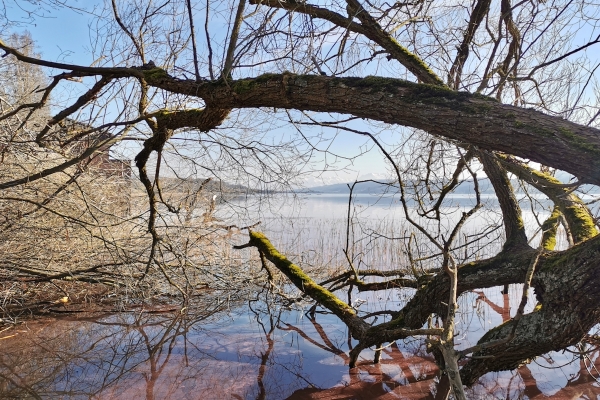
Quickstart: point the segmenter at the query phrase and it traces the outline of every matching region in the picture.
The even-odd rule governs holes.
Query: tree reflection
[[[289,310],[264,299],[257,299],[245,305],[214,301],[183,313],[154,313],[142,310],[114,315],[103,315],[85,319],[38,322],[5,333],[0,343],[0,399],[42,399],[47,398],[84,399],[176,399],[185,398],[288,399],[381,398],[442,399],[447,397],[449,387],[445,378],[440,376],[432,355],[428,353],[423,340],[399,341],[381,349],[380,364],[371,364],[371,354],[365,351],[365,360],[348,372],[349,348],[345,328],[328,315]],[[598,389],[596,369],[600,369],[600,353],[596,343],[573,349],[574,353],[552,353],[517,371],[487,374],[468,391],[471,398],[593,398]],[[488,298],[489,291],[474,293],[475,303],[504,320],[510,317],[511,300],[508,296]],[[559,366],[563,380],[556,379]]]
[[[357,367],[350,370],[343,386],[323,390],[316,388],[306,388],[294,392],[288,399],[297,399],[314,398],[310,396],[320,391],[318,398],[348,398],[378,398],[393,391],[397,395],[407,396],[411,398],[427,398],[434,384],[433,379],[437,373],[437,368],[432,356],[427,355],[422,344],[412,350],[411,354],[407,357],[400,349],[396,341],[382,349],[382,355],[379,363],[375,364],[369,361],[359,363]],[[312,324],[322,342],[310,337],[295,325],[285,324],[280,329],[296,332],[310,343],[319,348],[334,354],[344,360],[345,365],[349,364],[350,360],[346,352],[334,345],[312,313],[307,318]]]
[[[192,359],[188,358],[187,349],[188,343],[187,336],[191,330],[223,308],[224,303],[220,302],[193,319],[189,314],[178,313],[158,314],[147,312],[126,313],[71,321],[65,320],[28,324],[29,331],[21,330],[20,334],[1,344],[7,349],[0,354],[0,398],[138,398],[155,399],[170,398],[185,391],[185,382],[195,382],[195,375],[204,364],[212,362],[214,358],[197,346]]]

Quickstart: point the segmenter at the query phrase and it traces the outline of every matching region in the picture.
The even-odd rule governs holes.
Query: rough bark
[[[509,342],[477,352],[462,369],[461,374],[465,384],[470,385],[480,376],[488,372],[513,369],[537,356],[551,351],[563,349],[579,342],[600,319],[600,276],[597,272],[600,253],[600,240],[593,238],[567,251],[541,257],[538,271],[532,282],[537,297],[542,307],[522,317],[517,326],[514,338]],[[510,335],[514,328],[515,320],[510,321],[490,331],[483,336],[479,343],[505,338]]]
[[[510,181],[506,172],[493,154],[483,152],[479,152],[478,156],[491,183],[497,196],[502,213],[506,238],[504,246],[506,249],[516,246],[523,246],[527,244],[527,238],[520,208]]]
[[[529,247],[518,249],[514,248],[489,259],[470,263],[460,266],[458,270],[458,281],[457,292],[458,296],[466,291],[475,289],[523,282],[531,257],[535,254],[535,250]],[[394,327],[400,324],[408,328],[414,329],[423,326],[431,314],[446,315],[446,304],[449,292],[449,280],[446,274],[437,274],[428,285],[418,291],[402,310],[399,317],[386,324],[381,324],[379,329],[384,329],[388,326]]]
[[[504,168],[537,189],[548,197],[558,208],[567,221],[568,227],[573,236],[574,244],[595,236],[598,234],[594,219],[589,210],[578,196],[573,191],[573,187],[562,185],[559,180],[548,174],[533,169],[518,161],[508,157],[502,157]]]

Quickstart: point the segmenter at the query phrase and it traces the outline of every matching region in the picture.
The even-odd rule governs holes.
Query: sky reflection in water
[[[300,311],[281,309],[256,301],[205,320],[174,314],[155,314],[138,311],[106,316],[91,320],[60,320],[28,323],[11,332],[6,332],[0,343],[0,398],[5,399],[266,399],[352,399],[433,398],[438,389],[437,369],[423,342],[415,339],[400,341],[386,348],[379,365],[371,365],[372,352],[363,352],[361,365],[350,373],[347,367],[348,341],[346,328],[334,316],[317,313],[314,321]],[[597,350],[584,359],[570,353],[552,353],[515,372],[489,373],[468,391],[471,398],[597,398],[600,389],[594,378],[599,373],[589,367],[600,367],[600,361]],[[500,287],[461,296],[461,316],[458,328],[460,347],[471,345],[483,334],[483,329],[496,325],[514,313],[519,299],[518,287],[514,286],[510,295],[500,295]],[[379,301],[394,301],[399,292],[391,290],[389,299],[366,298],[366,305]]]
[[[143,312],[138,308],[130,312],[92,318],[31,322],[0,334],[0,399],[343,399],[432,399],[443,390],[445,382],[438,388],[437,368],[422,339],[399,341],[385,348],[379,365],[372,365],[373,350],[364,351],[358,368],[348,371],[348,351],[355,342],[349,341],[346,328],[335,316],[317,313],[313,320],[301,310],[287,310],[258,299],[254,302],[231,304],[229,310],[210,316],[201,305],[198,312],[162,314]],[[467,394],[474,399],[599,398],[600,386],[594,378],[600,375],[599,351],[595,350],[584,357],[568,352],[551,353],[516,371],[486,374]],[[294,222],[295,206],[287,200],[281,207],[281,218],[264,218],[261,227],[285,253],[305,258],[307,249],[339,250],[347,207],[347,198],[341,195],[312,196],[303,206],[303,217]],[[521,285],[512,285],[509,295],[502,295],[497,287],[463,294],[459,299],[457,348],[465,348],[475,344],[484,332],[514,316],[521,296]],[[357,198],[357,210],[370,224],[401,219],[400,211],[394,198],[378,200],[373,196],[364,195]],[[366,312],[387,308],[397,309],[403,306],[412,293],[412,289],[395,290],[383,293],[354,295],[353,299],[365,300],[358,310]],[[453,197],[455,211],[471,206],[472,198]],[[492,203],[478,218],[500,218]],[[286,243],[301,243],[304,249],[286,249]],[[392,253],[383,264],[394,265],[398,261]],[[328,228],[327,242],[314,242]],[[259,212],[247,216],[250,223],[255,223]],[[477,229],[481,221],[474,220],[469,229]],[[374,248],[379,263],[382,253]],[[529,301],[527,312],[531,311],[534,301]]]

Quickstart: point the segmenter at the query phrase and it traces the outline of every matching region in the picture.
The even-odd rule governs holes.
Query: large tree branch
[[[536,312],[522,316],[519,322],[512,320],[488,332],[479,342],[482,348],[462,371],[465,384],[469,385],[486,372],[513,369],[527,360],[550,351],[563,349],[580,341],[600,319],[600,276],[597,272],[597,263],[593,261],[599,259],[600,239],[594,238],[564,252],[542,253],[537,262],[537,271],[531,283],[542,306]],[[446,274],[438,274],[427,286],[419,290],[404,308],[390,321],[370,328],[365,334],[357,347],[356,352],[379,343],[392,341],[403,337],[403,331],[421,328],[432,313],[445,315],[450,280]],[[493,258],[464,265],[459,268],[457,294],[473,289],[523,282],[535,250],[530,248],[519,251],[503,252]],[[485,346],[490,343],[498,343],[494,346]]]
[[[100,75],[115,78],[133,77],[145,80],[150,86],[203,99],[210,108],[225,110],[237,108],[276,107],[306,111],[335,112],[417,128],[433,134],[471,144],[489,150],[497,150],[539,162],[571,173],[579,177],[582,182],[600,184],[600,131],[536,111],[502,104],[488,97],[449,90],[443,87],[414,83],[398,79],[367,76],[363,78],[342,78],[289,74],[266,74],[255,78],[210,82],[174,78],[160,68],[106,68],[88,67],[45,61],[26,56],[0,41],[0,48],[15,56],[21,61],[47,67],[70,70],[81,76]]]
[[[519,250],[505,251],[492,258],[462,265],[458,269],[458,277],[457,296],[469,290],[523,282],[531,257],[535,253],[534,249],[527,247]],[[407,327],[420,327],[426,322],[429,315],[433,313],[440,315],[445,315],[449,286],[449,280],[446,274],[437,274],[427,286],[418,291],[415,295],[403,309],[400,317]]]
[[[290,261],[273,246],[266,236],[259,232],[249,231],[250,240],[247,245],[239,246],[235,248],[241,248],[249,246],[255,247],[271,262],[301,291],[315,300],[340,318],[349,328],[354,337],[361,337],[368,328],[368,324],[356,314],[356,311],[346,303],[342,301],[335,295],[317,283],[311,278],[303,272],[301,268]]]
[[[473,358],[466,364],[461,373],[466,384],[470,385],[480,376],[488,372],[513,369],[539,355],[552,351],[560,350],[579,342],[600,319],[600,277],[597,271],[597,261],[600,256],[600,241],[596,238],[587,241],[573,248],[558,254],[547,255],[540,258],[537,272],[532,282],[537,297],[541,304],[540,308],[518,320],[514,319],[491,330],[480,339],[480,344],[504,339],[512,335],[513,339],[496,346],[488,347],[474,354]]]
[[[358,78],[340,78],[286,74],[267,74],[254,78],[223,82],[208,82],[200,83],[190,80],[179,80],[165,75],[155,74],[147,77],[149,84],[169,91],[203,98],[209,106],[222,109],[239,108],[274,107],[310,111],[343,113],[385,122],[418,128],[433,134],[471,144],[487,150],[496,150],[533,160],[572,173],[585,182],[600,184],[600,131],[533,110],[502,104],[488,97],[453,91],[438,87],[389,78],[372,77]]]
[[[489,10],[491,0],[478,0],[471,13],[469,24],[465,30],[463,40],[457,50],[457,54],[449,73],[448,76],[449,85],[453,88],[458,89],[460,86],[463,67],[469,55],[469,46],[471,46],[474,36],[481,23]]]
[[[521,210],[506,172],[501,166],[496,157],[492,154],[484,152],[479,152],[478,156],[483,166],[485,172],[491,182],[499,202],[502,213],[506,236],[505,249],[517,246],[527,246],[527,238]]]
[[[590,211],[576,194],[572,193],[572,188],[564,187],[559,180],[548,174],[534,169],[512,158],[506,157],[500,157],[504,168],[546,195],[559,208],[560,212],[564,215],[573,237],[575,243],[581,242],[597,235],[598,231]]]
[[[390,78],[373,77],[355,78],[342,78],[289,74],[267,74],[254,78],[213,82],[176,79],[159,68],[97,68],[50,62],[28,57],[0,42],[0,47],[22,61],[48,67],[71,70],[81,76],[98,75],[116,78],[133,77],[144,80],[151,86],[204,99],[208,106],[222,111],[237,108],[276,107],[307,111],[336,112],[417,128],[433,134],[471,144],[489,150],[497,150],[539,162],[574,174],[584,182],[600,184],[600,132],[596,129],[579,125],[573,122],[532,110],[502,104],[487,97],[449,90],[445,88]]]

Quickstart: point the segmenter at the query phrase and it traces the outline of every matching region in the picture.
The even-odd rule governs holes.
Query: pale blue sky
[[[16,31],[29,30],[37,43],[39,50],[44,58],[52,60],[89,65],[94,61],[95,56],[91,54],[90,31],[88,25],[92,20],[92,16],[85,13],[78,13],[69,9],[61,9],[57,10],[49,10],[36,18],[33,24],[21,27]],[[380,175],[386,174],[387,170],[382,156],[376,150],[354,159],[351,166],[344,171],[347,173],[333,172],[322,175],[324,182],[340,180],[347,181],[372,173]],[[360,146],[365,144],[365,138],[341,131],[331,145],[330,150],[345,157],[351,157],[357,155],[360,151]],[[595,37],[596,33],[589,26],[585,26],[577,32],[576,36],[582,40],[575,40],[579,44],[589,39],[590,35]],[[70,4],[77,4],[91,11],[95,5],[102,4],[101,0],[68,0]],[[385,131],[383,141],[394,146],[393,140],[397,140],[400,135],[396,132],[390,135]],[[590,96],[597,96],[597,92],[590,86]],[[13,5],[13,17],[18,18],[18,13]],[[589,48],[590,53],[596,54],[596,48]],[[344,167],[346,163],[337,164],[337,168]],[[214,15],[211,24],[218,23]],[[331,162],[334,158],[329,156],[327,161]],[[290,127],[288,134],[294,130]]]
[[[84,65],[89,65],[95,60],[91,52],[93,38],[90,34],[90,25],[93,20],[93,16],[84,12],[77,12],[66,8],[64,9],[51,9],[36,18],[34,23],[16,28],[15,32],[22,33],[25,29],[30,32],[37,45],[37,49],[44,59]],[[346,132],[340,132],[328,147],[332,153],[339,154],[345,157],[356,157],[350,162],[339,158],[335,164],[336,158],[330,155],[326,157],[329,171],[306,178],[307,186],[351,181],[358,179],[374,178],[383,179],[390,175],[387,171],[383,157],[375,150],[363,155],[357,156],[368,142],[365,138]],[[89,11],[94,11],[94,4],[99,4],[99,1],[85,1],[85,8]],[[366,147],[373,147],[368,143]]]

